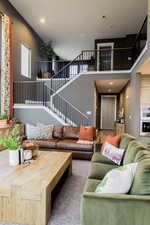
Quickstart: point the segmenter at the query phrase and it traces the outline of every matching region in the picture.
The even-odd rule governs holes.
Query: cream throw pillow
[[[51,139],[53,138],[52,133],[53,135],[53,125],[47,125],[39,124],[36,126],[30,124],[26,124],[26,135],[28,139],[38,139],[36,140],[42,139],[46,140]]]
[[[133,182],[133,181],[135,174],[137,166],[138,163],[133,163],[120,167],[116,168],[108,172],[105,176],[101,182],[97,187],[95,191],[97,193],[101,193],[99,194],[106,193],[110,193],[123,194],[128,193],[130,189]]]
[[[85,144],[86,145],[90,144],[94,144],[94,141],[81,140],[79,139],[77,142],[77,144]]]

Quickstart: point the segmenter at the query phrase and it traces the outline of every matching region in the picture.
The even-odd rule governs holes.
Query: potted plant
[[[15,166],[19,164],[19,151],[21,144],[20,129],[20,125],[18,124],[16,125],[15,125],[13,129],[11,131],[8,137],[6,138],[4,138],[0,139],[0,145],[1,145],[8,149],[9,151],[9,163],[11,166]]]
[[[0,127],[4,127],[7,126],[8,120],[7,114],[6,113],[4,114],[0,114]]]
[[[40,46],[40,54],[41,58],[44,58],[50,60],[48,61],[52,61],[53,57],[57,54],[55,54],[51,45],[51,41],[50,41],[46,43],[43,42]]]

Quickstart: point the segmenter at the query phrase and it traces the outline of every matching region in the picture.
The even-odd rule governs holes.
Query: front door
[[[116,96],[114,95],[102,95],[101,98],[101,129],[109,129],[113,130],[115,129],[116,113]]]

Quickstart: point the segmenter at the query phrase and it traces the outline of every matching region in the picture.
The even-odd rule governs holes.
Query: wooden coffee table
[[[72,172],[72,153],[56,152],[40,152],[39,156],[36,160],[29,164],[25,164],[14,167],[9,166],[8,161],[8,151],[0,152],[0,221],[3,221],[17,223],[33,225],[45,225],[47,224],[51,214],[51,194],[53,190],[65,172],[66,170],[69,176]]]

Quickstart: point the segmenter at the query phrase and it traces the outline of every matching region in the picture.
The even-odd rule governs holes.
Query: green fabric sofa
[[[124,157],[122,161],[122,165],[124,165],[133,162],[139,162],[137,170],[138,172],[133,182],[132,188],[128,194],[99,194],[94,192],[97,186],[101,181],[107,172],[112,169],[118,167],[115,164],[103,156],[102,156],[100,152],[95,152],[92,158],[91,165],[88,178],[85,186],[84,191],[81,202],[81,225],[150,225],[150,150],[146,148],[143,144],[138,141],[133,137],[127,134],[121,136],[120,148],[125,149]]]

